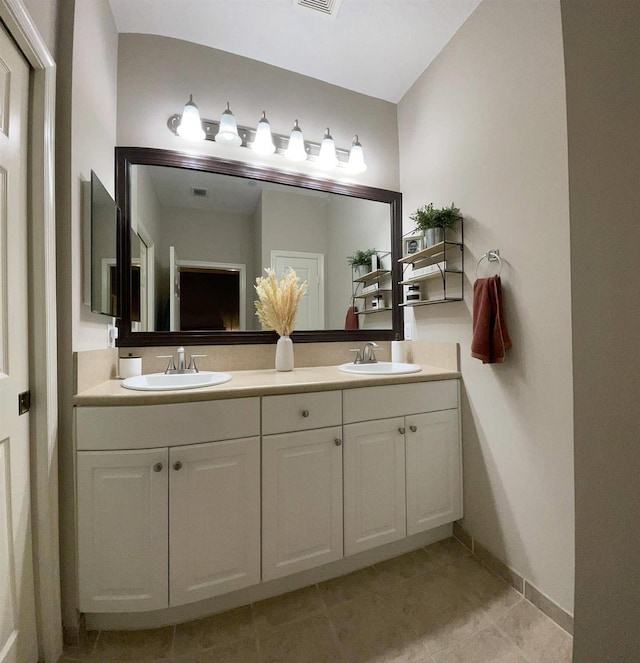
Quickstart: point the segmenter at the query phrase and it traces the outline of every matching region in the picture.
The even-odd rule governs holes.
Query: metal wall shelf
[[[444,240],[436,244],[404,256],[397,261],[403,266],[404,271],[401,285],[408,286],[423,283],[425,290],[428,282],[433,284],[436,279],[440,279],[442,284],[442,296],[430,298],[427,294],[425,299],[402,302],[400,306],[411,307],[460,301],[464,300],[464,242],[463,219],[460,217],[460,241]],[[433,265],[438,266],[428,273],[411,276],[415,271]],[[416,232],[409,232],[404,237],[416,236]],[[411,270],[407,271],[410,266]]]

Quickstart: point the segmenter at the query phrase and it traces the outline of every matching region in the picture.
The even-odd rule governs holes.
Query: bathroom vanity
[[[131,613],[180,606],[304,572],[447,524],[462,517],[461,451],[459,413],[459,372],[425,367],[421,373],[390,377],[346,375],[333,366],[297,369],[289,374],[270,371],[238,371],[229,383],[189,392],[126,392],[115,379],[80,394],[75,398],[79,580],[79,610],[89,613]]]

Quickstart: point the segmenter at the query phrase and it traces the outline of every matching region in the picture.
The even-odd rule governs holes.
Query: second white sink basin
[[[230,381],[232,378],[231,374],[221,372],[201,371],[197,373],[171,374],[159,373],[142,375],[128,378],[122,381],[122,386],[127,389],[148,391],[181,390],[212,386]]]
[[[367,375],[389,375],[415,373],[422,370],[420,366],[415,364],[396,362],[378,362],[370,364],[360,364],[348,363],[338,366],[339,370],[343,372]]]

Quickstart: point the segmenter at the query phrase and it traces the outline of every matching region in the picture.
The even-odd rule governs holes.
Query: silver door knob
[[[302,410],[301,414],[303,418],[305,418],[309,417],[310,413],[309,410],[305,409],[306,410]]]
[[[417,431],[417,427],[414,425],[410,425],[410,431],[415,433]]]
[[[337,446],[341,446],[342,444],[342,440],[340,438],[336,438],[334,441],[334,444]]]
[[[183,466],[182,462],[180,461],[176,461],[173,465],[173,469],[177,471],[181,469]]]
[[[163,468],[163,464],[160,462],[157,463],[153,465],[153,471],[157,473],[161,472]]]
[[[405,429],[404,427],[400,427],[398,430],[399,433],[403,435],[405,434]]]

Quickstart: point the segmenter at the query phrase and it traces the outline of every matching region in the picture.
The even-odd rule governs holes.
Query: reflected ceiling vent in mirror
[[[192,187],[191,192],[194,197],[199,197],[204,198],[208,197],[208,193],[207,189],[201,188]]]
[[[339,11],[342,1],[343,0],[293,0],[293,5],[295,8],[313,12],[314,14],[323,16],[329,18],[335,18]]]

